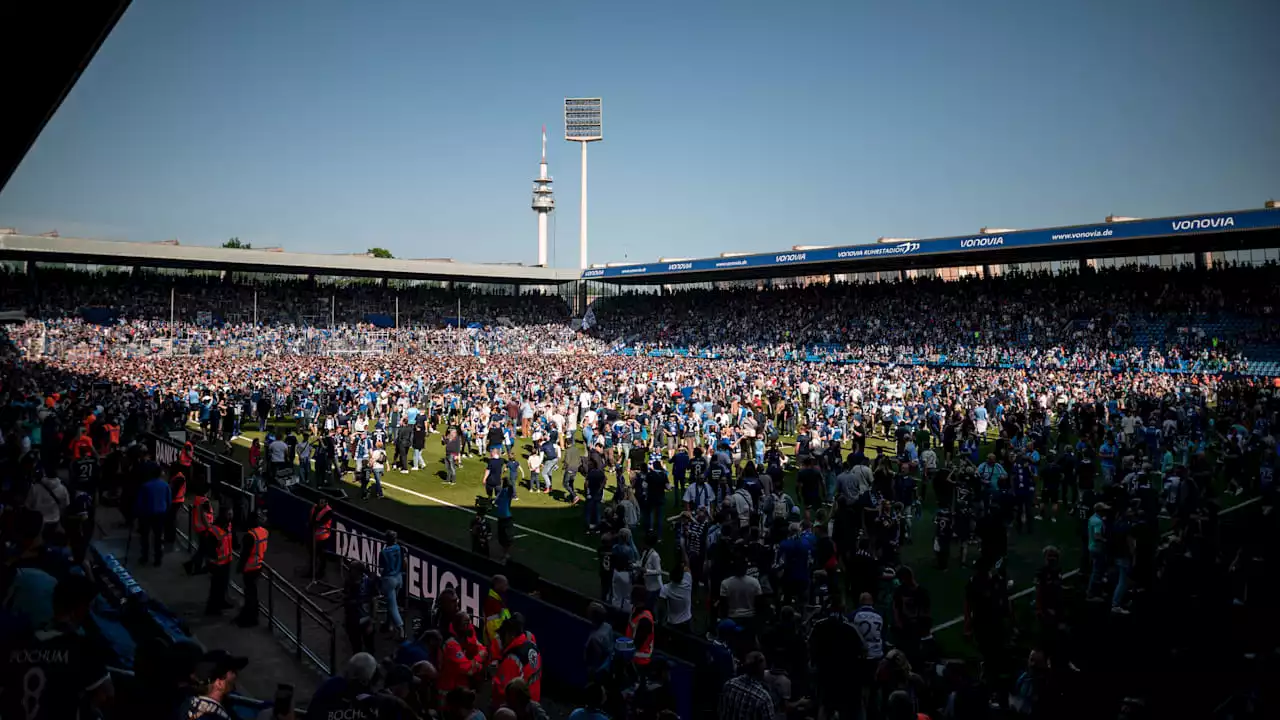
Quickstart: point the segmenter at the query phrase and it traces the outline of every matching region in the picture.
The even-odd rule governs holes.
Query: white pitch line
[[[398,491],[430,502],[474,515],[476,511],[465,507],[409,489],[385,482],[382,482],[383,487]],[[589,547],[566,539],[525,526],[514,524],[516,528],[525,531],[525,535],[516,535],[517,538],[530,534],[549,539],[579,549],[590,552],[595,552],[596,548]]]
[[[964,621],[965,616],[961,615],[931,628],[932,635],[961,623]],[[1223,510],[1218,515],[1223,515],[1252,504],[1261,500],[1260,496],[1255,496]],[[1034,585],[1018,592],[1011,596],[1010,600],[1015,601],[1036,592]],[[1074,577],[1080,573],[1080,569],[1073,569],[1063,574],[1063,579]],[[1164,533],[1165,537],[1171,533]]]
[[[437,504],[474,515],[474,510],[406,488],[383,481],[382,486]],[[527,532],[515,537],[525,537],[529,534],[540,536],[588,552],[595,552],[596,549],[525,526],[517,524],[513,526]],[[241,435],[235,439],[250,440]],[[347,484],[345,478],[342,483]]]

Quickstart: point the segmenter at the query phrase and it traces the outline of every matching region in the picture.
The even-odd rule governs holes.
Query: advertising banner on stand
[[[421,601],[434,601],[445,588],[453,587],[459,597],[461,609],[468,613],[479,630],[483,625],[482,606],[494,574],[507,574],[511,587],[505,597],[508,610],[524,615],[527,628],[536,634],[547,681],[564,688],[582,688],[589,680],[582,662],[583,651],[592,628],[583,616],[590,599],[580,598],[581,610],[572,611],[539,597],[544,584],[539,578],[431,537],[418,530],[391,521],[343,499],[328,496],[333,513],[333,531],[326,550],[344,559],[376,567],[388,530],[395,530],[406,553],[404,584],[407,618],[420,611]],[[273,487],[266,494],[272,528],[301,540],[308,536],[311,508],[323,493],[299,484],[290,490]],[[694,676],[694,664],[666,655],[670,664],[672,689],[677,695],[681,717],[691,717]],[[440,552],[428,552],[421,545],[429,545]]]

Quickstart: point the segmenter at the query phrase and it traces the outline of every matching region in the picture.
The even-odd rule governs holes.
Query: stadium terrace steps
[[[119,511],[114,508],[103,507],[98,510],[97,523],[100,530],[94,544],[104,554],[111,554],[126,564],[128,571],[149,595],[166,606],[186,623],[192,635],[208,649],[219,649],[250,658],[250,666],[237,680],[238,692],[254,698],[270,700],[274,695],[278,683],[291,683],[295,688],[295,697],[310,699],[324,677],[315,668],[307,666],[295,658],[291,650],[268,631],[265,618],[257,628],[243,629],[234,624],[234,611],[228,611],[221,617],[205,617],[204,610],[210,582],[208,575],[188,576],[180,564],[190,556],[183,550],[186,545],[179,540],[179,551],[166,553],[161,567],[139,562],[140,547],[136,536],[131,545]],[[272,536],[270,562],[278,561],[287,569],[292,559],[281,556],[287,543]],[[292,618],[293,606],[283,607],[283,600],[277,596],[277,614]],[[319,645],[321,638],[318,627],[305,641]],[[258,585],[264,602],[266,595],[265,581]],[[345,640],[340,634],[340,656]],[[232,591],[231,596],[239,604],[240,598]],[[299,552],[299,564],[305,553]],[[322,645],[327,648],[327,638]]]

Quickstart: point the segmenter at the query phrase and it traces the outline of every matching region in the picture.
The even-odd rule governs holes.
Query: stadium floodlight
[[[1115,215],[1106,215],[1105,222],[1109,223],[1128,222],[1140,220],[1143,218]]]
[[[917,240],[916,238],[881,237],[877,239],[877,243],[884,244],[895,244],[907,242],[913,242]]]
[[[793,245],[791,249],[794,252],[827,249],[833,247],[829,245]]]
[[[1280,209],[1280,201],[1272,199],[1267,201],[1263,206],[1267,209]]]
[[[610,262],[604,264],[604,267],[609,268],[627,267],[637,265],[640,263],[632,262]]]
[[[979,230],[979,234],[989,235],[1014,232],[1018,232],[1016,229],[1008,228],[984,227]]]
[[[723,252],[719,254],[719,257],[724,258],[730,258],[746,256],[750,254],[745,252]]]
[[[693,258],[679,257],[659,257],[657,261],[661,263],[676,262],[685,262],[693,260]]]
[[[587,200],[587,147],[588,143],[602,140],[602,102],[600,98],[565,98],[564,103],[565,141],[581,142],[580,236],[580,269],[588,269]]]

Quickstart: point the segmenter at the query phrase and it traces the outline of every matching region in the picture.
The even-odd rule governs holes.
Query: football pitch
[[[470,548],[469,528],[478,496],[483,496],[484,459],[476,457],[464,458],[453,486],[444,482],[445,466],[441,435],[431,434],[422,453],[427,467],[405,474],[388,468],[382,482],[385,498],[360,501],[359,487],[350,473],[343,478],[349,501],[364,504],[369,510],[397,522],[465,548]],[[511,558],[532,568],[548,580],[594,598],[601,594],[597,555],[598,537],[587,533],[583,505],[569,506],[560,487],[562,468],[554,473],[552,494],[531,493],[522,483],[512,507],[516,535]],[[921,515],[912,524],[912,542],[901,547],[901,562],[914,570],[919,582],[931,592],[934,619],[940,631],[958,628],[970,569],[960,566],[958,546],[953,543],[951,561],[946,572],[936,568],[932,549],[935,496],[929,491]],[[1016,591],[1031,587],[1036,570],[1042,565],[1042,549],[1050,544],[1061,548],[1064,571],[1077,569],[1080,553],[1079,524],[1063,507],[1056,522],[1036,521],[1031,532],[1010,531],[1006,568]],[[233,441],[233,455],[247,466],[249,446],[253,438],[262,439],[263,433],[247,431]],[[668,569],[673,565],[674,529],[668,522],[662,530],[663,566]],[[796,469],[786,471],[786,492],[797,499]],[[671,491],[665,517],[676,515],[683,506]],[[522,460],[530,453],[530,441],[518,438],[515,455]],[[887,439],[869,439],[868,447],[883,451],[891,446]],[[272,424],[283,432],[293,428],[293,423]],[[585,481],[580,475],[574,484],[581,490]],[[493,541],[491,549],[496,559],[500,550]],[[609,486],[614,486],[613,472],[609,472]],[[973,547],[970,560],[978,555]]]

